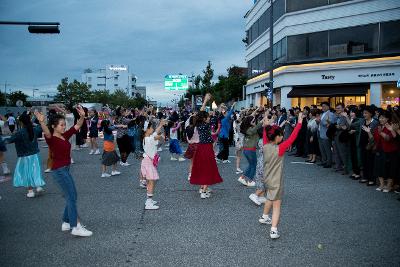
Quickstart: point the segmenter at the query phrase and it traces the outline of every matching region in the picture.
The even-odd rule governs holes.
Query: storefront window
[[[381,31],[380,50],[383,52],[395,52],[400,51],[400,36],[399,32],[400,28],[400,21],[391,21],[389,22],[381,23]]]
[[[357,55],[375,52],[379,51],[378,50],[379,29],[378,24],[369,24],[371,25],[366,25],[335,30],[330,31],[330,38],[329,49],[330,57],[343,57],[351,55]]]
[[[382,98],[381,107],[385,109],[388,105],[395,106],[399,105],[400,103],[399,101],[400,97],[400,89],[396,87],[396,84],[394,83],[390,83],[392,84],[386,84],[382,86]]]

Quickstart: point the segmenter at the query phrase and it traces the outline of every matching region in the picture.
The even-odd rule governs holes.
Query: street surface
[[[14,189],[11,181],[0,184],[0,266],[230,266],[400,266],[400,203],[394,193],[385,194],[328,170],[315,166],[292,163],[304,160],[287,156],[285,168],[285,192],[280,227],[281,238],[275,241],[269,238],[269,227],[258,223],[258,219],[262,214],[262,208],[254,205],[247,197],[254,191],[239,184],[234,169],[234,157],[229,158],[233,163],[219,166],[224,183],[213,187],[212,198],[201,200],[197,188],[187,182],[187,162],[170,162],[167,150],[164,146],[159,170],[161,179],[157,185],[154,199],[160,202],[160,211],[144,211],[145,190],[138,187],[139,162],[130,156],[128,161],[133,164],[128,167],[117,166],[123,175],[109,178],[100,178],[100,156],[88,156],[89,149],[74,152],[75,163],[72,168],[78,192],[78,208],[84,225],[95,234],[89,238],[77,238],[61,231],[61,217],[64,206],[64,201],[50,174],[45,174],[47,185],[43,195],[33,199],[28,199],[24,188]],[[9,144],[6,159],[13,170],[16,162],[16,154],[13,146]],[[47,148],[40,148],[43,162],[47,159]],[[245,159],[241,167],[245,169]]]

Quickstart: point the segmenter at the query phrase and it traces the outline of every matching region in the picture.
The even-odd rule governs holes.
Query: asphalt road
[[[234,164],[218,165],[225,182],[213,187],[214,193],[210,199],[200,200],[197,187],[191,186],[187,180],[187,162],[170,162],[168,152],[162,152],[159,170],[161,179],[157,185],[155,199],[160,202],[160,211],[144,211],[145,191],[138,186],[139,162],[130,157],[131,166],[118,168],[123,175],[109,178],[100,178],[100,156],[88,156],[88,149],[73,153],[76,163],[72,168],[78,191],[78,207],[83,223],[95,233],[89,238],[77,238],[61,231],[61,217],[64,205],[64,201],[50,174],[46,174],[46,193],[34,199],[27,199],[25,189],[12,187],[11,181],[0,184],[0,266],[210,266],[400,266],[400,204],[395,194],[381,193],[328,170],[315,166],[291,163],[299,158],[287,157],[285,165],[285,192],[280,227],[281,238],[275,241],[269,238],[269,227],[258,224],[258,218],[262,213],[262,208],[255,206],[247,197],[254,191],[237,183],[238,176],[234,173]],[[16,155],[13,146],[8,146],[7,161],[12,169],[15,165]],[[48,151],[42,147],[42,157],[44,163]]]

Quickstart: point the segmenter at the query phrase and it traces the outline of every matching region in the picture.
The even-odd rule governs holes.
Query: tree
[[[16,102],[19,100],[23,101],[24,105],[26,103],[27,95],[21,91],[15,91],[9,94],[8,94],[7,98],[9,99],[11,107],[12,106],[16,106]]]
[[[0,92],[0,106],[4,106],[6,104],[6,100],[5,95],[4,93]]]
[[[91,93],[90,100],[90,102],[96,103],[100,103],[104,105],[103,106],[110,103],[111,95],[109,91],[107,90],[95,90],[95,91]]]
[[[209,60],[205,70],[203,70],[203,73],[204,75],[202,79],[202,91],[205,93],[203,94],[211,92],[212,86],[212,82],[211,82],[214,75],[214,71],[212,68],[211,60],[210,62]]]
[[[91,93],[87,85],[88,84],[77,82],[79,81],[75,80],[71,83],[68,83],[68,79],[67,77],[62,79],[60,84],[57,86],[58,93],[55,98],[55,101],[61,102],[66,104],[70,104],[74,105],[78,103],[82,103],[86,102],[90,99]]]

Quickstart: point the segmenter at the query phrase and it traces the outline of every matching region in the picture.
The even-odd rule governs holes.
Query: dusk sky
[[[227,68],[232,65],[245,66],[244,52],[245,48],[241,40],[245,34],[243,17],[253,4],[253,0],[213,0],[191,1],[183,0],[167,1],[157,0],[140,1],[136,0],[94,1],[64,0],[37,0],[33,1],[13,0],[0,0],[0,20],[61,22],[60,35],[44,35],[30,34],[25,26],[0,26],[0,89],[4,92],[4,83],[7,82],[12,90],[22,90],[31,96],[33,88],[39,88],[42,94],[54,90],[62,77],[81,80],[81,74],[85,68],[103,68],[107,64],[128,64],[131,70],[138,78],[138,85],[146,85],[148,96],[165,103],[173,93],[163,90],[163,77],[167,74],[198,74],[205,68],[207,61],[211,59],[215,72],[215,77],[226,72]]]

